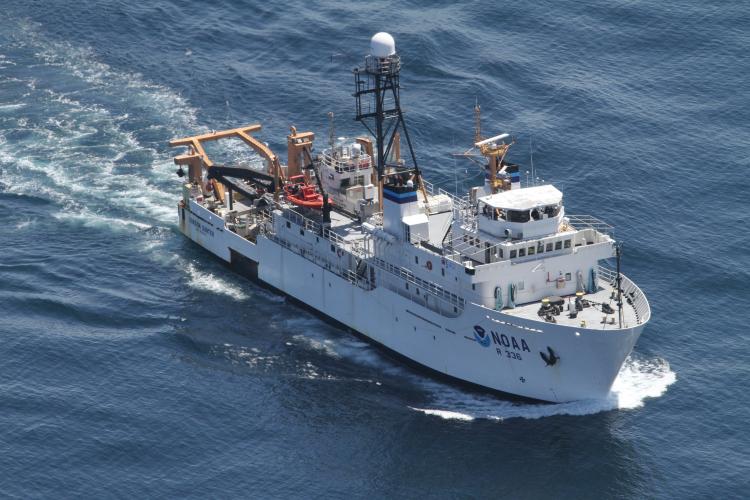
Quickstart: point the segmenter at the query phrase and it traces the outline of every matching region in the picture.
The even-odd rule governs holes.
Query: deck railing
[[[637,323],[642,324],[646,322],[650,319],[651,312],[649,303],[644,294],[636,284],[624,275],[621,275],[622,296],[624,303],[631,305],[635,311]],[[597,271],[598,278],[615,289],[617,289],[617,272],[605,266],[599,265]]]
[[[380,280],[381,284],[401,295],[444,316],[455,317],[462,313],[465,306],[465,300],[457,295],[448,291],[434,283],[421,279],[408,270],[394,265],[376,257],[369,261],[393,278],[398,278],[394,281]],[[428,296],[435,297],[431,302]],[[407,285],[412,285],[409,289]]]
[[[566,214],[564,218],[568,220],[569,225],[576,230],[587,229],[593,229],[614,238],[614,227],[591,215],[572,215]]]

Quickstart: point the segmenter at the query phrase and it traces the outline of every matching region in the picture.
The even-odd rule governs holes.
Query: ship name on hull
[[[521,351],[530,352],[530,348],[524,339],[520,339],[520,343],[514,336],[499,333],[492,330],[488,333],[481,325],[474,325],[474,340],[484,347],[489,347],[491,343],[506,348],[511,348],[517,351]]]

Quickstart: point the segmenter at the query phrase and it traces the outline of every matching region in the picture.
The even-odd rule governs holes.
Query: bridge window
[[[569,248],[571,247],[571,241],[572,240],[568,239],[564,241],[564,248],[568,249]]]
[[[559,241],[555,242],[555,250],[558,250],[562,249],[562,241]]]
[[[526,249],[524,248],[522,248],[518,250],[518,256],[520,257],[524,257],[526,254]]]
[[[528,248],[528,254],[529,256],[534,255],[536,250],[534,246]]]
[[[507,210],[507,220],[510,222],[517,222],[522,223],[529,222],[530,218],[529,210],[522,211],[514,210]]]
[[[516,258],[517,251],[515,249],[510,251],[510,258],[513,259],[511,258]]]
[[[553,244],[551,242],[546,244],[546,252],[551,252],[553,249]]]
[[[540,242],[537,247],[537,253],[543,253],[544,251],[544,244]]]

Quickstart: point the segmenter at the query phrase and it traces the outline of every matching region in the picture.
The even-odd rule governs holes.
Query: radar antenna
[[[518,172],[518,166],[510,163],[506,164],[504,161],[509,149],[515,143],[515,139],[507,133],[484,139],[481,134],[481,109],[477,101],[475,101],[474,112],[474,145],[464,152],[451,154],[455,157],[465,157],[477,164],[486,171],[489,190],[493,194],[499,191],[513,189],[515,182],[513,173]],[[506,172],[511,175],[510,181],[507,177]],[[509,137],[511,142],[505,142]],[[481,156],[484,160],[478,160]]]

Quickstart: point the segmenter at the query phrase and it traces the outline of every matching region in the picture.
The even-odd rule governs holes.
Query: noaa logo
[[[489,347],[491,341],[490,337],[482,327],[478,325],[474,325],[474,337],[477,342],[484,347]]]

